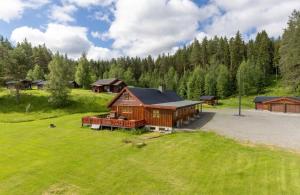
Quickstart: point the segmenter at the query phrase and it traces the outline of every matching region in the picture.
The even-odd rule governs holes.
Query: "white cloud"
[[[90,16],[96,20],[103,21],[108,23],[112,22],[111,21],[109,17],[109,14],[107,13],[103,13],[102,11],[99,11],[95,12],[93,16]]]
[[[91,46],[91,48],[90,48],[88,53],[87,56],[88,59],[107,59],[116,58],[122,55],[116,50],[113,51],[109,49],[95,46]]]
[[[22,14],[24,13],[25,9],[36,9],[50,2],[48,1],[50,0],[1,0],[0,3],[0,20],[2,20],[6,22],[10,22],[12,20],[21,18]]]
[[[115,0],[67,0],[67,2],[75,4],[80,7],[84,7],[97,6],[107,6],[112,4]]]
[[[102,40],[103,41],[108,40],[108,35],[105,33],[101,33],[96,31],[92,31],[91,34],[92,37],[98,39]]]
[[[254,0],[245,0],[237,1],[233,2],[232,0],[214,0],[210,2],[209,6],[214,6],[219,9],[219,13],[210,15],[213,17],[211,24],[205,26],[203,31],[208,34],[212,36],[217,35],[228,36],[232,36],[239,30],[244,34],[254,31],[252,35],[250,33],[249,37],[253,37],[257,32],[265,29],[270,36],[277,37],[281,35],[286,24],[289,16],[294,9],[300,9],[300,1],[298,0]]]
[[[197,34],[198,22],[201,19],[200,10],[196,4],[189,0],[123,0],[117,2],[115,12],[114,10],[115,19],[109,29],[108,34],[111,39],[114,39],[113,48],[122,50],[126,55],[135,56],[135,55],[142,56],[150,54],[156,55],[162,52],[172,51],[170,50],[179,43],[190,40],[192,38]]]
[[[73,13],[78,10],[77,9],[76,6],[67,4],[66,5],[60,6],[54,5],[51,9],[50,13],[49,18],[57,22],[63,23],[74,22],[75,20],[72,16]]]
[[[47,29],[43,32],[38,29],[31,28],[26,26],[18,28],[13,31],[11,35],[11,40],[15,42],[15,43],[23,41],[25,38],[29,41],[34,45],[44,44],[54,52],[58,51],[61,53],[67,53],[70,58],[76,59],[80,57],[83,52],[87,53],[89,57],[94,59],[109,58],[110,54],[115,55],[114,53],[110,53],[108,49],[94,46],[87,38],[87,29],[83,27],[74,26],[70,26],[59,24],[51,23],[47,25]]]

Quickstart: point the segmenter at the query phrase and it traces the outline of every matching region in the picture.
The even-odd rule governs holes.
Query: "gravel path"
[[[213,131],[219,134],[244,141],[248,141],[261,144],[273,145],[285,148],[296,150],[300,150],[300,114],[293,114],[275,113],[262,111],[248,110],[244,110],[242,114],[245,115],[241,117],[235,116],[238,110],[226,109],[217,109],[213,110],[205,110],[201,115],[200,119],[193,122],[184,129],[198,129],[200,128],[207,131]]]

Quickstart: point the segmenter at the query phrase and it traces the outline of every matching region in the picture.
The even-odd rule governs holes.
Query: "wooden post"
[[[237,115],[241,116],[241,83],[242,85],[241,80],[241,71],[239,74],[239,114]]]

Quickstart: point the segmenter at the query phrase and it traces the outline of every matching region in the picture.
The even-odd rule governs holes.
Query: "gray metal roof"
[[[200,100],[212,100],[216,98],[216,96],[202,96],[201,95]]]
[[[174,107],[179,108],[189,106],[200,104],[203,102],[201,101],[193,101],[187,100],[183,100],[181,101],[169,102],[157,104],[155,104],[153,105],[159,106]]]
[[[92,84],[90,85],[96,85],[94,86],[103,85],[109,85],[119,80],[115,78],[111,78],[109,79],[104,79],[98,80]]]

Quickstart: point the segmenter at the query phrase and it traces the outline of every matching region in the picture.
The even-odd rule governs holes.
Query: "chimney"
[[[158,87],[158,89],[162,94],[164,91],[164,87],[162,85]]]

